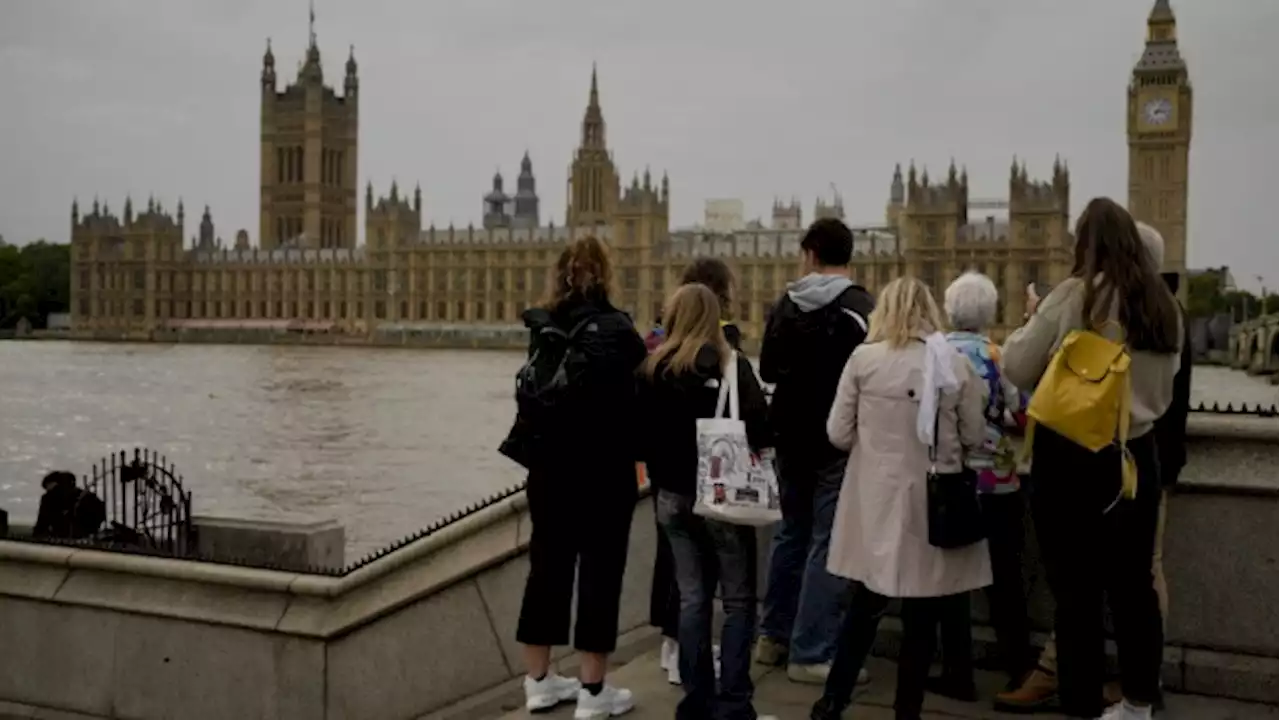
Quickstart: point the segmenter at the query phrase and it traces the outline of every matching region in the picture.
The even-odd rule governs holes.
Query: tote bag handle
[[[717,402],[716,411],[714,417],[723,418],[727,403],[729,412],[728,419],[738,420],[740,411],[737,381],[737,355],[736,351],[731,354],[722,373]]]

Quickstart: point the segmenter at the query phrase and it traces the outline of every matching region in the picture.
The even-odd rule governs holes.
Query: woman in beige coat
[[[851,453],[836,512],[827,570],[858,583],[823,695],[810,716],[816,720],[834,720],[849,705],[857,676],[874,638],[879,618],[890,598],[902,598],[904,636],[899,661],[895,709],[897,718],[919,718],[941,613],[958,605],[945,599],[991,584],[991,569],[985,540],[959,549],[944,550],[930,545],[925,482],[931,467],[928,447],[935,446],[939,473],[959,472],[964,449],[981,445],[985,429],[981,389],[968,361],[945,342],[939,310],[927,287],[913,278],[901,278],[890,283],[881,293],[871,318],[868,340],[853,353],[844,369],[826,427],[832,444]]]

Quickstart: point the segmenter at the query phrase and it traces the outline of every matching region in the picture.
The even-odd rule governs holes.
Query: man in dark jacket
[[[786,662],[790,679],[819,685],[825,682],[842,618],[841,606],[847,583],[827,572],[826,565],[832,524],[848,456],[828,443],[826,422],[841,373],[851,353],[866,337],[868,318],[875,302],[869,293],[848,277],[854,237],[842,221],[832,218],[814,221],[800,243],[806,274],[791,285],[775,306],[767,324],[760,357],[760,372],[765,382],[775,384],[770,423],[775,431],[782,497],[783,521],[775,537],[756,661],[774,666]]]

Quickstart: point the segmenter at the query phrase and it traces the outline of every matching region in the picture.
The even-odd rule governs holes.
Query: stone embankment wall
[[[299,720],[385,720],[389,718],[476,718],[511,695],[522,672],[515,630],[526,565],[530,525],[524,493],[517,492],[338,578],[0,541],[0,715],[55,711],[77,718]],[[1274,419],[1195,417],[1183,487],[1171,500],[1165,557],[1172,601],[1164,669],[1166,688],[1275,703],[1277,692],[1277,425]],[[621,614],[620,655],[638,652],[656,640],[646,621],[655,539],[652,503],[645,499],[636,506]],[[1037,625],[1046,628],[1049,610],[1041,570],[1031,552],[1027,567]],[[896,644],[896,624],[888,618],[878,647],[889,655]],[[983,626],[976,633],[979,655],[986,651],[991,633]],[[974,619],[982,625],[985,611],[977,606]]]

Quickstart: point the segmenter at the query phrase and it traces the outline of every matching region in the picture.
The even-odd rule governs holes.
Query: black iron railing
[[[149,449],[134,449],[132,459],[125,450],[109,455],[93,466],[89,475],[84,478],[84,488],[96,494],[104,502],[106,513],[105,527],[94,540],[98,544],[149,549],[164,554],[179,556],[189,555],[194,551],[191,508],[191,493],[184,489],[182,476],[177,473],[176,467],[163,456]]]

